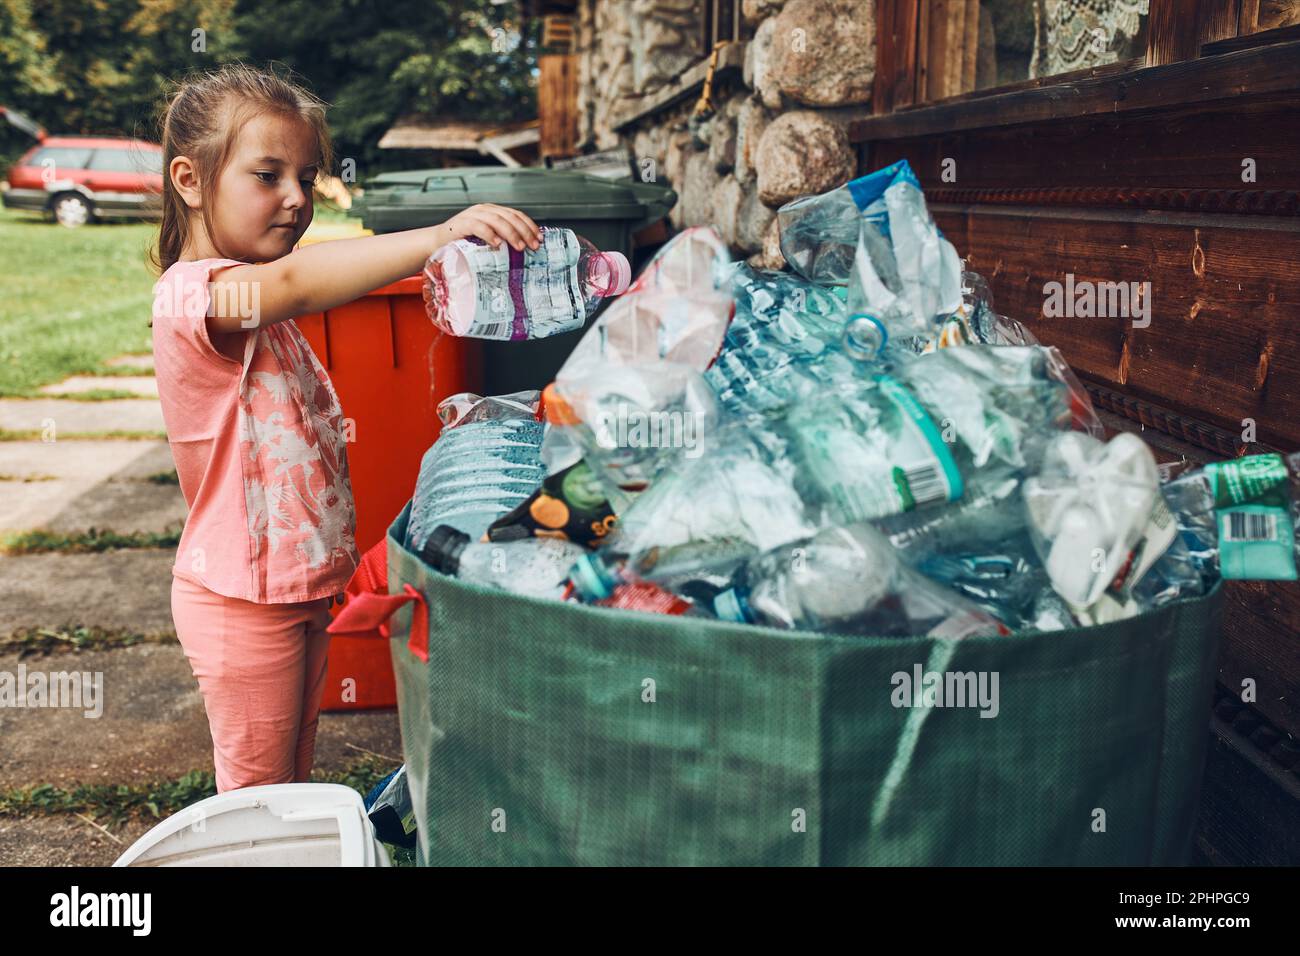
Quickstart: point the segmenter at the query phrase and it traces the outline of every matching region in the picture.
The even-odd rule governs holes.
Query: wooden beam
[[[911,105],[915,100],[917,60],[917,34],[920,5],[914,0],[876,0],[877,48],[877,63],[873,89],[872,107],[875,114],[887,113],[897,108]]]
[[[961,102],[936,104],[857,120],[850,124],[850,141],[857,142],[925,136],[957,130],[1016,125],[1100,114],[1165,108],[1242,96],[1300,90],[1300,40],[1216,56],[1006,93],[977,94]]]

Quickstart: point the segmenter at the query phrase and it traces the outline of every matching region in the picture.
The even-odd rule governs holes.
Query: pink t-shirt
[[[292,319],[246,334],[243,362],[232,360],[213,347],[206,326],[212,271],[244,263],[227,259],[209,259],[173,264],[155,285],[152,329],[155,370],[165,424],[182,492],[190,509],[172,573],[222,595],[260,603],[286,603],[313,600],[341,592],[359,561],[355,540],[355,514],[347,460],[342,411],[331,381]],[[250,315],[256,291],[223,282],[219,272],[213,280],[218,295],[227,294]]]

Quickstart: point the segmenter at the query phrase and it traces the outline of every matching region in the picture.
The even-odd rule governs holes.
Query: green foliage
[[[365,0],[55,0],[0,0],[0,104],[20,110],[54,133],[120,133],[156,140],[155,114],[168,81],[238,59],[261,65],[274,60],[294,70],[332,107],[329,114],[338,156],[354,158],[362,175],[420,160],[417,156],[378,152],[376,142],[397,117],[411,113],[433,116],[488,118],[504,123],[536,115],[537,23],[523,20],[518,0],[398,0],[378,5]],[[13,159],[31,144],[23,134],[0,123],[0,161]]]

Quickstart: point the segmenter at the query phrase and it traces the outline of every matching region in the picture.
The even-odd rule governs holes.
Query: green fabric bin
[[[1097,627],[956,641],[835,636],[569,605],[521,597],[441,576],[402,546],[410,504],[388,531],[388,592],[422,595],[393,614],[390,633],[403,742],[419,835],[420,865],[1176,865],[1188,862],[1204,765],[1222,607],[1221,588],[1127,621]],[[998,675],[997,716],[981,717],[979,708],[894,706],[895,673],[914,675],[917,664],[926,672],[972,672]],[[419,621],[427,613],[427,665],[411,651],[425,642]]]
[[[604,251],[617,251],[633,257],[632,233],[666,216],[676,202],[676,193],[660,184],[611,179],[560,170],[493,166],[413,170],[379,175],[366,182],[364,195],[357,200],[348,215],[361,218],[364,226],[377,234],[438,225],[473,204],[490,203],[519,209],[540,224],[569,227]],[[583,330],[534,341],[485,343],[486,394],[501,394],[526,389],[540,389],[550,382],[579,339]]]

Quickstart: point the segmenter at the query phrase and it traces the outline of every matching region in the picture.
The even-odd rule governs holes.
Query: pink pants
[[[173,576],[172,611],[177,634],[203,695],[214,747],[213,755],[218,792],[259,785],[307,781],[312,767],[319,710],[325,676],[328,645],[329,599],[289,604],[259,604],[223,596],[183,579]]]

